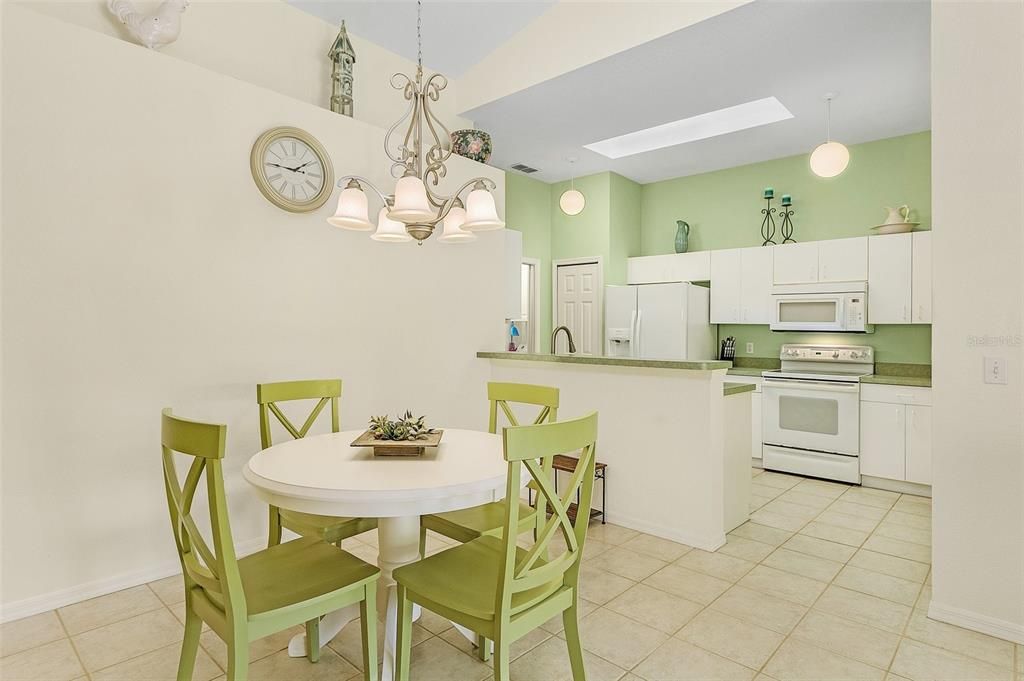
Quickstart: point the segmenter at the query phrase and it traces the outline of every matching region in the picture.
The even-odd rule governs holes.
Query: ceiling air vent
[[[516,163],[511,165],[511,169],[528,174],[538,172],[538,169],[529,166],[521,163]]]

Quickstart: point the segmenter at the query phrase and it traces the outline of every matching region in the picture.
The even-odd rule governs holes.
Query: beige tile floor
[[[591,525],[582,574],[582,632],[590,681],[778,680],[989,680],[1024,681],[1024,647],[927,619],[926,609],[930,596],[930,503],[928,499],[753,470],[752,520],[734,531],[720,550],[710,553],[612,525]],[[182,586],[177,576],[3,625],[0,637],[0,680],[154,681],[174,678],[182,632]],[[288,657],[285,648],[293,630],[252,644],[250,679],[282,681],[347,680],[360,674],[358,627],[349,626],[330,643],[317,665]],[[483,681],[491,677],[491,668],[475,659],[471,646],[447,622],[427,611],[415,628],[412,676],[417,681]],[[559,681],[571,678],[560,621],[551,621],[513,646],[512,676],[515,681]],[[195,680],[223,679],[225,648],[214,633],[203,633]],[[345,546],[368,561],[376,559],[376,536],[369,532]],[[432,536],[430,550],[443,550],[448,542]]]

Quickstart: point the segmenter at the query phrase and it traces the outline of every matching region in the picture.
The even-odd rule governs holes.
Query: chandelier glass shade
[[[397,243],[412,241],[412,236],[407,232],[403,223],[395,220],[390,219],[387,206],[380,208],[378,215],[377,229],[371,236],[372,239],[379,241]]]
[[[446,162],[452,154],[450,132],[431,108],[447,85],[447,79],[440,72],[424,78],[421,58],[413,78],[399,72],[391,77],[391,86],[401,91],[408,104],[406,112],[385,134],[384,151],[392,163],[392,175],[398,179],[393,194],[385,194],[364,177],[348,175],[338,179],[338,186],[343,187],[336,211],[327,221],[334,226],[357,231],[369,231],[374,228],[368,217],[369,201],[364,189],[370,189],[380,201],[387,214],[378,218],[377,230],[371,237],[383,241],[396,241],[396,223],[408,240],[414,238],[420,243],[431,236],[437,226],[443,223],[446,238],[438,237],[443,242],[470,241],[473,232],[502,229],[506,225],[498,216],[493,193],[497,184],[485,177],[473,177],[449,195],[440,194],[436,189],[447,174]],[[421,46],[418,21],[416,38]],[[468,190],[464,205],[460,196]],[[419,2],[417,12],[418,20],[421,9]],[[452,211],[457,211],[449,222]]]
[[[336,212],[328,219],[328,223],[337,227],[357,231],[371,231],[375,228],[368,218],[368,202],[366,194],[362,191],[357,182],[350,182],[349,186],[342,190],[339,197]]]
[[[464,230],[463,226],[466,220],[466,211],[460,199],[449,211],[443,222],[443,232],[438,241],[449,243],[455,243],[475,241],[477,237],[474,233]]]

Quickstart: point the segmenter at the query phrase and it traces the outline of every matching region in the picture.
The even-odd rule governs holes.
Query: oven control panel
[[[873,363],[873,348],[869,346],[835,346],[792,344],[786,344],[781,347],[780,360],[795,360],[825,362],[842,362]]]

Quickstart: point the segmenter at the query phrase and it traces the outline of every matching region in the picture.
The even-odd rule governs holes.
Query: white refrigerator
[[[715,347],[717,339],[716,327],[709,323],[710,303],[709,289],[686,282],[619,286],[607,286],[605,292],[606,356],[652,359],[699,360],[714,359],[717,355]]]

